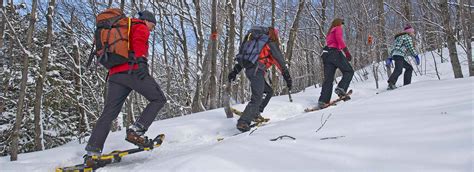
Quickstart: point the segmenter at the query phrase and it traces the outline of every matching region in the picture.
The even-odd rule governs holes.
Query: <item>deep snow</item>
[[[271,118],[270,123],[259,128],[250,135],[246,133],[234,136],[238,132],[235,128],[237,118],[227,119],[222,108],[171,119],[154,122],[146,135],[166,134],[165,142],[161,147],[150,152],[139,153],[125,157],[122,162],[99,169],[98,171],[262,171],[473,171],[473,132],[474,78],[453,79],[452,69],[449,63],[438,64],[441,80],[437,79],[433,69],[431,53],[427,53],[421,58],[428,58],[428,70],[426,75],[413,77],[412,84],[392,91],[382,92],[386,87],[386,76],[380,81],[381,89],[376,89],[371,75],[365,82],[353,82],[350,88],[354,90],[351,100],[323,110],[309,113],[303,113],[305,108],[315,105],[321,89],[312,87],[293,95],[294,102],[290,103],[287,96],[273,97],[262,116]],[[0,171],[53,171],[56,167],[73,165],[82,162],[81,158],[84,153],[84,145],[75,141],[59,147],[39,152],[20,154],[18,162],[10,162],[8,157],[0,157]],[[104,152],[120,149],[134,148],[124,140],[125,135],[124,131],[109,134]],[[467,76],[466,54],[460,51],[463,73]],[[268,141],[281,135],[290,135],[297,140],[285,139],[274,141]],[[327,118],[325,125],[317,133],[316,131]],[[238,109],[243,109],[246,105],[233,105]],[[403,76],[399,76],[398,87],[403,81]]]

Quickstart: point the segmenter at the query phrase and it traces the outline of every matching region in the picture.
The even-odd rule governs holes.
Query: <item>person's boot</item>
[[[242,132],[246,132],[250,130],[250,127],[248,123],[241,120],[239,120],[236,126],[238,130]]]
[[[388,86],[387,90],[393,90],[397,88],[395,85],[396,84],[389,83]]]
[[[339,97],[340,98],[344,101],[347,101],[351,99],[351,97],[347,95],[346,91],[343,89],[339,87],[338,86],[335,90],[335,92]]]
[[[319,101],[317,107],[319,109],[323,109],[327,107],[328,107],[327,103]]]
[[[334,92],[340,97],[342,97],[346,96],[346,91],[343,89],[339,87],[337,87]]]
[[[254,119],[253,122],[258,123],[265,122],[265,118],[262,116],[260,115],[262,114],[258,114]]]
[[[144,136],[144,134],[146,131],[146,130],[137,125],[134,124],[132,127],[126,130],[126,136],[125,140],[139,147],[152,147],[153,145],[153,141],[152,139],[148,139],[148,137]]]
[[[88,151],[86,152],[88,153],[83,156],[84,160],[84,165],[87,167],[101,167],[105,165],[105,164],[101,162],[98,158],[101,154],[100,152],[96,152]]]

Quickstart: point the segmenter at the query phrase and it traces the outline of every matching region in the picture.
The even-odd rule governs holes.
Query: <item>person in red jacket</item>
[[[104,108],[100,117],[97,121],[85,149],[88,153],[84,156],[86,165],[91,166],[94,161],[90,158],[95,155],[100,155],[103,149],[106,138],[109,133],[113,120],[116,119],[129,93],[133,90],[144,96],[149,102],[138,119],[126,132],[127,133],[126,140],[140,147],[146,147],[152,145],[152,141],[143,136],[155,118],[159,110],[163,107],[166,102],[165,96],[157,83],[149,74],[147,61],[148,53],[148,40],[150,33],[154,28],[156,21],[154,14],[148,11],[141,11],[138,19],[132,19],[132,25],[130,31],[130,49],[135,55],[136,63],[127,63],[115,66],[109,69],[109,73],[107,95]]]
[[[340,97],[346,95],[347,90],[353,77],[354,71],[352,67],[349,62],[352,58],[352,57],[344,41],[343,36],[343,31],[342,27],[344,23],[343,19],[337,18],[332,21],[331,26],[328,31],[326,38],[326,45],[323,49],[322,60],[323,60],[324,76],[324,81],[323,83],[320,98],[319,96],[318,108],[324,108],[331,98],[332,92],[333,83],[335,75],[336,69],[339,68],[343,75],[341,80],[338,85],[335,89],[335,93]]]
[[[245,132],[250,130],[250,123],[264,117],[259,116],[264,109],[273,95],[270,78],[266,74],[267,69],[274,65],[280,70],[287,84],[288,89],[291,90],[292,86],[292,80],[284,59],[279,47],[278,33],[276,29],[271,27],[254,26],[254,27],[250,29],[244,39],[247,40],[240,46],[238,55],[237,55],[236,59],[238,63],[234,65],[233,70],[228,76],[229,82],[236,80],[236,76],[244,67],[246,75],[250,82],[252,95],[250,101],[246,107],[236,126],[238,130]],[[265,93],[265,97],[262,95]]]

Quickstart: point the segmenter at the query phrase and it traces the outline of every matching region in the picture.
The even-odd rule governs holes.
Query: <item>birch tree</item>
[[[211,20],[211,40],[210,38],[211,44],[211,54],[210,52],[211,60],[211,65],[210,82],[209,87],[210,95],[209,93],[210,105],[210,109],[214,109],[217,108],[217,98],[216,94],[217,82],[217,76],[216,78],[217,72],[217,58],[218,34],[219,34],[217,30],[217,0],[212,0],[211,9],[212,9]]]
[[[449,7],[448,0],[441,0],[440,4],[441,12],[443,13],[441,13],[443,20],[444,31],[446,35],[449,54],[451,62],[452,67],[454,72],[454,77],[457,78],[462,78],[463,76],[461,69],[461,66],[459,61],[457,52],[456,47],[456,41],[455,34],[452,27],[450,22],[451,18],[450,12],[449,11]]]
[[[228,73],[224,73],[224,80],[227,80],[227,76],[230,71],[232,71],[233,65],[233,59],[235,55],[235,8],[236,0],[227,0],[227,8],[229,24],[228,39],[228,45],[227,62],[228,60],[227,69]],[[231,87],[232,87],[231,83],[225,82],[225,89],[223,99],[224,102],[224,106],[230,106],[230,102]],[[230,111],[226,111],[226,117],[228,118],[232,118],[234,114]]]
[[[35,142],[37,149],[43,149],[42,142],[42,118],[42,113],[41,109],[43,92],[43,86],[46,75],[46,70],[52,41],[53,37],[53,18],[54,14],[55,0],[50,0],[48,8],[48,13],[46,17],[47,21],[47,28],[46,43],[43,48],[43,52],[40,67],[40,69],[38,74],[37,83],[35,91],[35,100],[34,113],[35,135]]]

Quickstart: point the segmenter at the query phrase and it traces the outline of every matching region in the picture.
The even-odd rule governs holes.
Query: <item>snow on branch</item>
[[[28,58],[32,58],[33,56],[33,54],[25,48],[25,47],[21,42],[18,37],[16,32],[11,23],[8,19],[8,18],[5,13],[4,9],[0,9],[0,13],[1,12],[13,35],[14,39],[21,49],[28,57]]]

